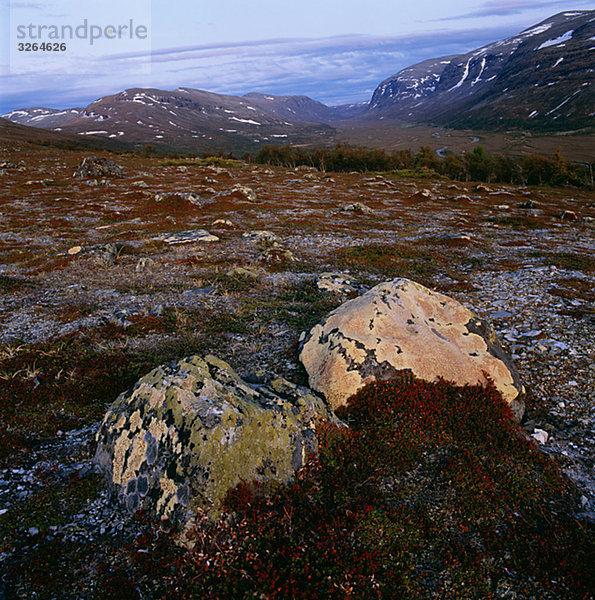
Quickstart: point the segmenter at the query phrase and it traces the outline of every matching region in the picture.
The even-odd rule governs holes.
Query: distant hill
[[[269,114],[282,118],[299,122],[326,123],[353,118],[362,114],[368,107],[368,102],[335,106],[329,106],[305,96],[280,96],[250,93],[242,97]]]

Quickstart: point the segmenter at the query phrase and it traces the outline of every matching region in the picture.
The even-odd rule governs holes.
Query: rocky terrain
[[[512,357],[528,393],[522,427],[542,452],[550,456],[576,486],[579,505],[574,517],[585,525],[593,520],[595,505],[593,406],[593,216],[593,195],[588,190],[514,187],[403,178],[387,173],[323,173],[308,169],[268,168],[219,159],[150,159],[134,155],[108,156],[122,168],[106,176],[79,168],[85,153],[4,143],[0,151],[0,421],[5,436],[0,443],[0,597],[110,597],[92,594],[92,565],[77,562],[77,548],[89,546],[97,560],[136,540],[142,557],[147,529],[109,494],[93,461],[99,424],[116,397],[157,366],[192,355],[214,355],[225,360],[241,379],[250,380],[255,371],[274,372],[291,384],[308,385],[307,375],[299,361],[299,336],[335,307],[386,280],[403,276],[456,299],[494,327],[507,353]],[[493,597],[527,597],[512,583]],[[62,563],[57,566],[47,558],[59,547]],[[551,598],[572,597],[553,591]],[[62,596],[61,585],[72,591]]]

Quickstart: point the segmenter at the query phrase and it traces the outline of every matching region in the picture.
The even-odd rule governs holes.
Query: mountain
[[[172,91],[136,88],[100,98],[86,107],[61,110],[37,107],[15,110],[2,116],[16,123],[83,136],[100,137],[137,144],[152,144],[169,148],[198,150],[224,148],[236,151],[253,150],[266,143],[321,144],[335,143],[351,125],[359,129],[359,136],[367,126],[369,143],[379,144],[375,127],[395,130],[399,125],[430,124],[462,129],[497,130],[504,128],[549,131],[587,130],[594,125],[594,99],[592,90],[595,10],[560,13],[514,36],[463,54],[430,59],[404,69],[380,83],[369,102],[331,107],[305,96],[281,96],[252,93],[239,97],[182,87]]]
[[[558,14],[510,38],[493,43],[468,53],[428,60],[407,68],[380,83],[372,97],[366,118],[391,118],[404,123],[433,122],[452,127],[491,129],[510,127],[557,129],[579,129],[593,124],[592,59],[595,11],[572,11]]]
[[[39,107],[15,110],[3,115],[2,118],[9,120],[15,123],[47,129],[58,129],[64,124],[84,114],[84,109],[80,108],[67,109],[63,110]]]
[[[258,107],[268,114],[276,116],[281,119],[316,123],[326,123],[336,120],[336,113],[332,108],[320,102],[314,100],[306,96],[284,96],[266,95],[258,93],[249,93],[242,97],[253,105]]]
[[[327,136],[333,130],[323,123],[305,123],[295,120],[291,121],[273,111],[266,111],[250,99],[224,95],[187,88],[179,88],[173,91],[135,88],[100,98],[83,109],[58,110],[39,108],[17,110],[2,116],[14,122],[79,135],[100,136],[135,143],[165,145],[172,147],[197,149],[204,148],[233,147],[238,150],[252,149],[263,143],[280,142],[301,143],[312,143]],[[313,104],[320,104],[308,99]]]
[[[252,104],[259,107],[270,115],[274,115],[284,119],[300,122],[321,123],[331,123],[335,121],[353,118],[363,113],[368,108],[368,102],[335,106],[329,106],[305,96],[277,96],[268,94],[250,93],[242,96]]]

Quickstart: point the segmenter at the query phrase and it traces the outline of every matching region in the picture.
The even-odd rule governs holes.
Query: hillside
[[[493,43],[465,54],[428,60],[403,70],[383,81],[374,92],[367,115],[368,119],[389,118],[404,123],[432,122],[451,127],[489,130],[514,127],[551,130],[572,129],[577,130],[593,126],[592,59],[595,11],[577,11],[558,14],[510,38]]]

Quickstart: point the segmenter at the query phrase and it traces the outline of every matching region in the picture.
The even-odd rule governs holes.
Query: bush
[[[575,501],[572,488],[556,466],[519,432],[504,401],[492,385],[457,387],[443,381],[427,384],[406,373],[391,382],[373,384],[361,390],[339,414],[350,427],[320,426],[320,458],[298,473],[295,482],[267,497],[258,486],[243,484],[228,495],[227,505],[235,520],[197,528],[195,550],[176,558],[175,569],[150,551],[141,555],[152,571],[158,564],[168,582],[168,598],[375,598],[440,599],[496,598],[511,589],[517,598],[585,598],[588,594],[592,537],[570,514]]]

